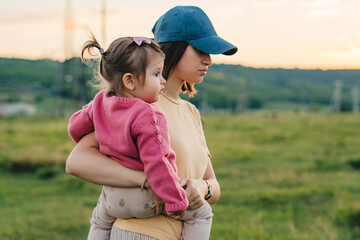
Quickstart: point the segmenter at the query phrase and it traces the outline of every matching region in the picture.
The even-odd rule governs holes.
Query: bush
[[[15,91],[12,91],[8,93],[7,96],[6,102],[18,102],[22,99],[21,98],[19,93]]]
[[[49,179],[54,177],[60,173],[61,172],[65,172],[59,166],[55,165],[54,166],[48,167],[42,167],[37,169],[36,174],[40,179]]]
[[[352,160],[348,160],[347,163],[348,165],[354,169],[359,170],[360,170],[360,159],[350,159]]]
[[[338,223],[342,225],[346,225],[350,227],[350,228],[359,229],[360,227],[360,202],[357,202],[351,206],[345,207],[339,210],[337,220]]]
[[[249,103],[249,108],[255,109],[259,109],[261,108],[263,104],[262,101],[256,98],[250,98]]]

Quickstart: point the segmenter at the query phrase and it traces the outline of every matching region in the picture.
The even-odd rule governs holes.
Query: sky
[[[115,39],[122,36],[140,36],[153,37],[151,30],[157,19],[169,9],[178,5],[194,5],[203,9],[211,20],[219,36],[225,39],[238,47],[238,51],[234,56],[212,55],[213,63],[238,64],[250,67],[274,68],[272,67],[311,69],[360,69],[360,0],[354,0],[199,0],[195,1],[179,0],[131,0],[30,0],[0,0],[0,57],[37,59],[48,58],[62,61],[65,57],[64,45],[65,33],[64,20],[66,5],[70,2],[71,15],[73,19],[73,35],[70,47],[73,56],[79,56],[82,45],[89,37],[89,29],[93,32],[105,49]],[[101,5],[106,1],[106,34],[103,38],[101,24]]]

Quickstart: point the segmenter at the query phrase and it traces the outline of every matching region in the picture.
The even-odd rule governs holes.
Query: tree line
[[[209,71],[202,84],[196,86],[198,93],[192,98],[185,97],[198,106],[205,105],[215,109],[261,108],[268,101],[280,101],[307,104],[317,104],[326,105],[330,103],[336,81],[341,80],[342,86],[342,105],[345,110],[351,108],[352,99],[351,94],[352,88],[360,85],[360,70],[317,70],[270,68],[255,68],[238,65],[215,64],[210,67]],[[92,87],[95,80],[93,76],[97,64],[93,61],[89,66],[82,64],[79,58],[74,58],[63,62],[46,59],[36,60],[0,58],[0,101],[16,101],[21,100],[23,94],[33,95],[33,101],[40,101],[48,97],[58,97],[79,100],[85,103],[91,99],[96,92]]]

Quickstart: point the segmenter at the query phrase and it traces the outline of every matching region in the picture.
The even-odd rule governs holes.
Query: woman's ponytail
[[[193,97],[197,92],[194,86],[196,84],[192,83],[191,83],[184,81],[183,85],[181,87],[182,92],[185,93],[187,92],[189,96],[189,97]]]

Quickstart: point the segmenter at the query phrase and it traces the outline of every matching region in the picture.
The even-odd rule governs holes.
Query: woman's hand
[[[200,208],[204,203],[204,198],[207,193],[207,187],[205,182],[201,179],[181,179],[179,183],[185,190],[187,198],[189,202],[188,210],[194,210]]]
[[[184,218],[185,212],[186,214],[186,209],[181,209],[183,210],[179,210],[174,212],[166,212],[168,216],[169,216],[177,220],[180,220],[183,216]]]
[[[155,205],[155,214],[158,215],[164,211],[164,202],[153,190],[148,182],[145,185],[145,187],[149,193],[150,197],[154,203]]]

